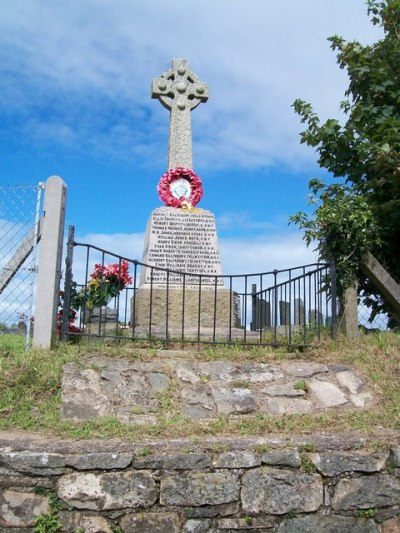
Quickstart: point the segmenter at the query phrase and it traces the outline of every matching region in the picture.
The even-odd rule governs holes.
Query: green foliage
[[[308,185],[312,191],[309,195],[309,205],[315,205],[314,218],[309,218],[304,212],[300,212],[290,217],[290,221],[296,223],[304,232],[304,238],[308,246],[313,242],[317,243],[316,249],[321,259],[328,262],[335,258],[338,286],[338,295],[342,296],[346,288],[353,285],[356,281],[360,263],[367,249],[380,242],[379,229],[371,208],[363,194],[354,192],[350,187],[340,184],[327,185],[316,179],[312,179]]]
[[[301,452],[305,452],[309,453],[316,452],[317,450],[316,446],[312,443],[306,443],[299,446],[299,451]]]
[[[49,499],[50,512],[38,516],[35,521],[35,526],[33,530],[36,533],[57,533],[61,531],[62,527],[58,520],[58,513],[60,508],[59,501],[56,495],[51,493]]]
[[[137,451],[137,455],[136,453],[137,457],[141,457],[142,458],[152,454],[152,449],[146,446]]]
[[[370,509],[362,509],[355,511],[355,516],[358,518],[374,518],[376,515],[376,509],[372,508],[368,508]]]
[[[322,123],[310,104],[298,99],[292,104],[307,129],[301,133],[301,141],[316,149],[320,166],[326,169],[336,178],[345,178],[348,187],[341,186],[336,190],[324,185],[319,200],[326,204],[331,216],[336,208],[339,217],[348,213],[354,203],[359,216],[365,214],[358,228],[348,218],[339,225],[338,238],[346,234],[346,226],[350,225],[353,231],[351,239],[346,239],[353,263],[360,257],[363,247],[367,246],[384,264],[395,278],[400,279],[400,263],[397,258],[400,245],[400,6],[400,0],[368,0],[368,11],[373,23],[382,27],[385,37],[372,45],[364,46],[357,41],[349,42],[338,36],[329,37],[331,47],[337,54],[337,60],[341,69],[346,69],[349,79],[349,86],[340,107],[347,119],[343,125],[332,118]],[[342,245],[340,240],[335,240],[326,210],[322,208],[314,213],[316,226],[300,213],[291,218],[308,232],[308,237],[323,238],[325,242],[318,248],[320,252],[334,251],[342,260],[346,258],[346,245]],[[381,299],[353,265],[348,264],[344,272],[346,283],[351,283],[351,278],[357,277],[362,288],[370,297],[369,304],[377,310],[384,307]],[[373,231],[368,235],[363,235],[363,228],[372,220],[378,230],[376,238]],[[315,188],[315,183],[311,182],[311,188]],[[355,251],[350,250],[353,243]],[[343,199],[346,205],[341,205]]]
[[[0,333],[0,351],[2,354],[16,350],[23,350],[25,347],[25,337],[22,335],[17,335],[4,333]]]
[[[317,470],[317,469],[314,463],[307,457],[302,457],[301,461],[304,471],[309,474],[315,473]]]
[[[58,513],[51,513],[47,514],[43,514],[37,517],[33,531],[36,533],[56,533],[61,531],[61,525],[58,521]]]
[[[273,449],[272,448],[271,444],[267,443],[263,444],[256,444],[254,447],[254,451],[258,453],[262,453],[269,452]]]
[[[294,389],[297,390],[304,390],[302,391],[307,392],[309,391],[309,387],[307,381],[305,380],[298,380],[293,386]]]
[[[391,458],[390,458],[386,465],[385,470],[389,475],[394,475],[396,472],[397,466],[393,459]]]

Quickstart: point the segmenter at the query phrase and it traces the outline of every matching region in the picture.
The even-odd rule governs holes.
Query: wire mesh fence
[[[366,332],[386,331],[388,328],[388,324],[389,320],[388,315],[384,313],[380,313],[374,316],[372,314],[372,309],[366,305],[365,297],[361,294],[358,300],[358,316],[360,329]]]
[[[32,186],[0,186],[0,334],[22,334],[29,338],[33,317],[33,309],[34,287],[37,253],[37,245],[39,238],[40,213],[42,196],[44,185],[40,183]]]

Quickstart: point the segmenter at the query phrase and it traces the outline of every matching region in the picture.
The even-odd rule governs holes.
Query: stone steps
[[[78,364],[68,363],[64,368],[61,415],[64,420],[84,421],[104,417],[115,417],[121,422],[129,424],[155,424],[160,410],[160,397],[169,398],[177,412],[189,419],[197,421],[215,419],[221,416],[236,418],[250,417],[258,414],[273,415],[322,413],[331,410],[347,411],[371,407],[376,400],[365,379],[358,371],[348,366],[295,360],[284,362],[237,362],[222,360],[201,360],[201,355],[188,352],[160,350],[151,360],[133,361],[128,359],[96,355],[85,357]]]

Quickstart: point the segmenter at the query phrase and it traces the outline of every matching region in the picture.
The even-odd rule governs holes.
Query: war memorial
[[[168,159],[167,172],[162,176],[158,186],[158,195],[166,206],[153,210],[147,225],[142,263],[148,266],[143,266],[134,311],[136,331],[145,328],[151,323],[153,333],[164,329],[167,319],[169,333],[176,334],[184,330],[186,334],[195,333],[200,327],[203,334],[215,329],[222,336],[229,329],[240,327],[240,313],[238,297],[232,289],[224,287],[215,218],[212,212],[196,207],[203,196],[202,180],[193,172],[191,111],[208,100],[208,87],[190,70],[187,60],[173,59],[171,69],[152,82],[152,97],[158,100],[170,113]]]

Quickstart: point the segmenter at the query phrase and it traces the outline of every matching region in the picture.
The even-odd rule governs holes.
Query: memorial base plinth
[[[85,325],[84,330],[85,334],[92,335],[106,336],[108,335],[115,336],[118,329],[118,309],[112,309],[106,306],[101,307],[95,307],[92,309],[85,311],[84,321]]]
[[[238,295],[226,288],[221,288],[216,291],[202,288],[200,295],[198,287],[183,290],[179,288],[168,289],[143,286],[138,289],[135,300],[132,300],[132,317],[134,317],[135,329],[141,332],[146,332],[151,328],[152,332],[172,336],[188,336],[192,336],[198,333],[210,335],[213,331],[224,336],[228,333],[230,328],[240,328],[240,304]]]

